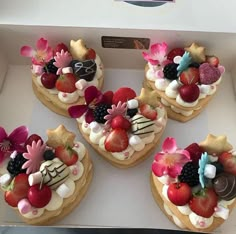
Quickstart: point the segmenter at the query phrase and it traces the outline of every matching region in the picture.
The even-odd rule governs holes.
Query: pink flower
[[[53,55],[53,50],[52,48],[48,46],[48,42],[44,38],[40,38],[37,42],[36,45],[36,50],[35,50],[30,46],[23,46],[21,49],[20,53],[22,56],[29,57],[32,59],[32,63],[35,65],[44,65],[52,59]]]
[[[93,111],[97,105],[101,102],[103,98],[103,94],[94,86],[88,86],[90,87],[86,88],[84,95],[86,103],[87,104],[81,105],[77,105],[69,107],[68,110],[69,115],[73,118],[78,118],[82,116],[85,112],[85,119],[87,123],[91,123],[94,119]]]
[[[153,65],[159,65],[164,66],[170,62],[166,57],[167,53],[167,47],[168,47],[166,43],[164,41],[162,44],[160,43],[153,44],[151,47],[151,52],[149,54],[145,52],[142,53],[144,59]]]
[[[70,53],[68,51],[64,52],[63,48],[61,51],[62,52],[57,52],[55,57],[54,55],[55,62],[53,64],[58,68],[57,72],[57,76],[58,75],[62,74],[62,69],[65,67],[69,66],[70,62],[72,61],[72,57]]]
[[[20,126],[14,130],[8,135],[3,127],[0,127],[0,162],[1,164],[4,160],[4,158],[8,156],[15,150],[19,152],[23,152],[24,150],[24,148],[22,144],[25,142],[28,136],[28,129],[24,126]]]
[[[163,176],[164,175],[168,175],[173,178],[176,178],[181,172],[182,168],[187,162],[191,161],[189,152],[186,150],[178,149],[176,144],[176,140],[173,138],[169,137],[168,136],[163,143],[161,152],[156,154],[155,157],[154,161],[152,165],[152,170],[155,175],[159,177]]]

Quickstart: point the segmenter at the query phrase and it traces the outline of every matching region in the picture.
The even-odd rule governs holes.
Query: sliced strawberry
[[[75,75],[71,73],[67,73],[67,74],[60,75],[56,82],[56,85],[55,85],[57,89],[58,90],[62,92],[68,93],[72,93],[72,92],[76,91],[76,89],[75,84],[77,80]]]
[[[58,53],[57,52],[61,53],[61,50],[65,50],[63,51],[65,52],[69,51],[67,46],[63,43],[59,43],[59,45],[58,43],[54,50],[54,54]]]
[[[75,164],[78,160],[78,156],[77,152],[70,147],[71,146],[65,146],[61,145],[57,147],[56,146],[55,152],[55,156],[57,157],[64,163],[68,166]]]
[[[155,120],[157,117],[157,112],[151,105],[147,104],[142,104],[140,107],[140,113],[145,117],[151,120]]]
[[[96,53],[94,49],[90,48],[89,47],[87,54],[86,55],[86,59],[90,59],[95,60],[96,58]]]
[[[28,193],[29,187],[30,187],[28,181],[28,175],[24,173],[21,173],[17,175],[12,181],[5,192],[4,196],[5,200],[9,205],[13,207],[17,207],[18,203],[21,199],[26,198]]]
[[[199,69],[194,67],[190,67],[188,68],[182,72],[181,71],[180,77],[180,81],[184,84],[188,85],[189,84],[194,84],[198,83],[198,82],[200,78]]]
[[[213,188],[209,188],[202,190],[195,195],[193,197],[190,201],[189,204],[190,209],[195,213],[200,216],[207,218],[211,217],[215,211],[215,208],[217,205],[218,198]]]
[[[184,149],[187,150],[189,152],[191,160],[195,163],[198,164],[199,159],[200,159],[202,154],[204,151],[197,143],[193,143],[191,144]]]
[[[33,134],[29,136],[25,142],[25,148],[28,144],[29,145],[31,146],[33,141],[35,141],[37,143],[38,140],[41,140],[42,144],[43,142],[42,138],[38,135],[37,134]]]
[[[234,175],[236,175],[236,156],[232,155],[232,153],[228,152],[224,152],[219,156],[219,160],[218,161],[223,165],[224,171],[230,173]]]
[[[175,48],[173,49],[168,53],[167,58],[168,60],[173,61],[176,56],[183,56],[183,55],[185,52],[186,51],[182,48]]]
[[[124,129],[116,128],[117,129],[113,129],[106,138],[105,141],[105,149],[110,152],[121,152],[127,148],[129,144],[128,134],[127,133]]]
[[[206,62],[207,62],[215,67],[217,67],[219,64],[219,58],[215,56],[207,56],[206,58]]]
[[[120,128],[121,128],[127,131],[131,126],[131,125],[130,121],[123,116],[122,115],[118,115],[116,116],[112,119],[111,126],[113,129]]]
[[[130,88],[126,87],[122,87],[120,88],[114,93],[112,101],[113,104],[117,105],[120,100],[122,103],[127,102],[127,101],[136,97],[136,94],[134,90]]]

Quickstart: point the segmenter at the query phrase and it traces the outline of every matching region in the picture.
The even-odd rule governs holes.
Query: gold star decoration
[[[81,39],[80,39],[76,41],[72,40],[70,42],[70,52],[73,58],[74,59],[76,59],[80,61],[86,60],[85,59],[88,52],[88,49],[85,44],[83,40]]]
[[[215,136],[211,134],[209,134],[205,140],[199,144],[208,154],[215,155],[219,155],[224,152],[227,152],[233,149],[232,145],[228,142],[227,143],[227,138],[225,135]]]
[[[152,91],[148,89],[142,88],[141,91],[140,95],[135,98],[140,102],[138,103],[143,104],[145,103],[150,105],[154,107],[160,106],[159,105],[159,101],[157,92],[154,90],[152,90]]]
[[[60,145],[67,145],[73,147],[75,138],[77,136],[72,132],[68,131],[64,126],[65,125],[60,125],[55,129],[51,129],[47,130],[47,133],[48,139],[46,144],[51,147],[55,148]]]
[[[193,60],[194,61],[200,63],[204,62],[206,60],[205,51],[205,47],[199,46],[198,44],[194,43],[192,43],[190,47],[186,47],[185,50],[189,52]]]

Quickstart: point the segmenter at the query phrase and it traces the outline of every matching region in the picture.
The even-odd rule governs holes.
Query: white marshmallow
[[[200,90],[201,93],[208,94],[210,91],[210,85],[202,85],[204,84],[198,86]]]
[[[134,99],[132,99],[127,102],[127,106],[129,109],[133,109],[138,108],[138,100]]]
[[[174,63],[179,64],[180,64],[180,62],[182,58],[181,56],[175,56],[173,60]]]
[[[215,209],[215,214],[219,217],[220,217],[225,220],[228,218],[229,214],[229,209],[226,208],[221,205],[218,205]]]
[[[33,186],[35,184],[39,184],[42,180],[42,175],[40,171],[36,172],[32,174],[29,175],[28,180],[30,186]]]
[[[62,69],[62,73],[65,74],[69,73],[73,73],[73,71],[72,67],[65,67]]]
[[[129,144],[133,147],[135,151],[141,151],[143,148],[144,150],[145,144],[141,139],[140,137],[136,135],[132,135],[129,139]]]
[[[32,207],[29,201],[27,200],[29,199],[24,198],[26,199],[23,199],[19,201],[17,206],[18,206],[19,211],[21,214],[25,214],[29,213],[32,209]]]
[[[78,90],[82,90],[86,88],[87,86],[87,81],[83,79],[78,80],[75,84],[75,85]]]
[[[177,80],[173,80],[169,85],[170,88],[174,90],[177,90],[178,89],[180,85]]]
[[[11,159],[14,159],[16,157],[17,153],[16,149],[15,151],[12,152],[10,156]]]
[[[56,191],[59,196],[63,198],[67,197],[70,192],[70,190],[65,184],[61,184],[57,189]]]
[[[206,164],[204,172],[204,176],[211,179],[215,178],[216,172],[216,167],[215,166],[210,164]]]
[[[11,181],[11,177],[10,174],[5,174],[0,177],[0,182],[1,186],[5,186],[9,185]]]

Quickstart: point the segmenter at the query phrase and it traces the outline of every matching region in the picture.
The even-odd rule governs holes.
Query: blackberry
[[[50,160],[51,160],[55,158],[55,156],[54,152],[50,149],[49,149],[45,151],[43,155],[44,160],[47,160],[45,161]]]
[[[56,74],[58,69],[55,65],[52,64],[55,62],[55,59],[51,59],[45,66],[44,68],[44,72],[46,72]]]
[[[193,187],[199,184],[199,179],[198,168],[199,168],[197,164],[195,164],[192,162],[187,162],[182,169],[181,174],[180,173],[179,178],[180,182],[184,182],[188,184],[191,187]]]
[[[190,64],[189,67],[199,68],[200,66],[200,64],[196,62],[194,62]]]
[[[22,154],[23,153],[17,153],[17,154],[13,159],[12,157],[8,163],[7,168],[7,169],[9,173],[13,176],[15,176],[21,173],[25,173],[26,171],[26,169],[22,169],[22,165],[28,160],[24,158]]]
[[[95,121],[99,123],[104,123],[107,121],[103,118],[108,114],[107,109],[110,109],[111,107],[111,105],[107,104],[99,104],[94,110],[93,114],[94,114]]]
[[[127,115],[130,116],[131,119],[138,111],[138,109],[136,108],[132,109],[128,109],[127,111]]]
[[[177,70],[178,64],[173,63],[169,63],[171,64],[167,64],[164,68],[163,70],[164,76],[164,77],[170,80],[174,80],[178,78],[177,74],[178,72]]]

